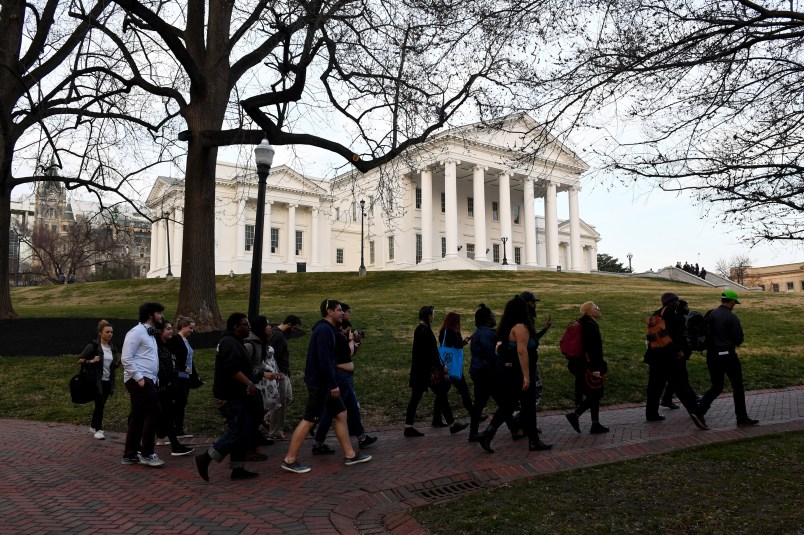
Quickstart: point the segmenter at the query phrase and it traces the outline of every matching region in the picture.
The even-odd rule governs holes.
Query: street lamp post
[[[509,239],[506,237],[501,237],[501,239],[503,246],[503,258],[502,265],[508,265],[507,258],[506,247],[506,243]]]
[[[365,210],[364,212],[365,204],[365,200],[361,199],[360,203],[361,213],[361,261],[359,269],[359,276],[362,277],[366,275],[366,269],[364,261],[364,224]]]
[[[253,325],[259,313],[262,255],[266,186],[267,177],[270,171],[275,151],[266,138],[255,148],[255,158],[257,166],[258,182],[258,196],[256,210],[255,233],[254,239],[249,298],[248,313],[249,320]]]
[[[171,269],[171,252],[169,230],[169,222],[170,212],[164,212],[163,214],[166,226],[166,233],[167,255],[167,259],[168,263],[166,276],[166,280],[172,280],[174,276],[173,275]]]
[[[633,254],[630,252],[626,254],[629,262],[629,272],[631,273],[633,272],[631,264],[631,261],[633,257]]]

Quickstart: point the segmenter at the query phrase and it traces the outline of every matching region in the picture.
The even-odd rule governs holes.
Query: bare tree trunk
[[[214,231],[215,223],[215,171],[217,155],[217,148],[203,148],[200,143],[189,141],[185,182],[184,225],[183,234],[181,281],[177,314],[192,317],[196,323],[196,328],[200,333],[221,329],[223,323],[216,296]]]
[[[10,231],[11,215],[10,211],[11,193],[11,188],[9,184],[10,172],[10,166],[3,162],[0,166],[0,282],[0,320],[10,320],[18,317],[13,308],[10,292]]]

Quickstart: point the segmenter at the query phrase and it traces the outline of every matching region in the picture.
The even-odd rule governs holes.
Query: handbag
[[[597,390],[603,388],[607,379],[607,375],[600,375],[600,377],[595,377],[591,369],[587,369],[585,373],[585,382],[588,389],[593,390]]]
[[[444,377],[444,373],[442,369],[432,368],[430,374],[430,386],[437,386],[443,383],[445,378]]]
[[[97,385],[95,378],[85,373],[78,373],[70,379],[69,386],[72,402],[78,404],[85,404],[94,400],[97,393]]]
[[[463,349],[459,348],[447,347],[443,346],[446,336],[446,328],[445,330],[441,345],[439,348],[439,354],[442,362],[448,369],[449,377],[452,379],[459,380],[462,378],[463,370]]]
[[[201,379],[195,367],[195,363],[193,363],[188,385],[190,389],[195,389],[199,388],[205,384]]]

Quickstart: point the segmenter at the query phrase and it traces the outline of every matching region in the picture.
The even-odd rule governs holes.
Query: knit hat
[[[674,301],[678,301],[679,297],[674,293],[670,292],[667,292],[661,295],[661,302],[663,306],[667,306],[670,303]]]

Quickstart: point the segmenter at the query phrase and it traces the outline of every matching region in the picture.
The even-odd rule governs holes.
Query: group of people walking
[[[481,302],[474,315],[475,331],[468,337],[461,334],[461,316],[454,311],[446,314],[436,337],[433,328],[436,313],[433,306],[422,306],[413,339],[409,384],[411,395],[406,409],[404,437],[424,437],[414,424],[418,407],[426,391],[434,392],[432,427],[448,427],[452,435],[469,427],[469,439],[490,454],[497,431],[505,422],[514,441],[527,438],[528,451],[544,451],[553,447],[542,439],[537,414],[543,391],[539,363],[539,342],[553,325],[549,315],[538,331],[536,327],[538,297],[528,290],[507,301],[498,326],[494,312]],[[196,324],[188,317],[178,317],[175,327],[163,317],[164,306],[150,301],[139,306],[139,323],[127,333],[121,353],[112,343],[113,327],[106,321],[99,322],[97,339],[88,344],[78,359],[83,371],[96,379],[97,391],[90,429],[96,439],[104,439],[103,414],[106,401],[114,390],[115,370],[122,365],[124,384],[130,396],[131,405],[122,464],[164,465],[155,452],[155,445],[169,443],[174,457],[194,451],[179,440],[192,437],[184,429],[184,415],[191,383],[198,380],[189,338]],[[253,327],[244,313],[232,313],[216,351],[213,390],[214,402],[227,423],[224,435],[195,458],[200,477],[209,482],[209,465],[230,456],[231,479],[249,479],[258,475],[245,469],[244,462],[268,458],[257,451],[257,446],[284,437],[285,408],[293,397],[287,339],[302,326],[299,317],[291,315],[274,327],[265,316],[256,317]],[[658,407],[679,408],[672,400],[675,393],[697,427],[707,429],[705,414],[723,389],[725,375],[731,380],[738,426],[759,423],[747,415],[741,365],[735,349],[743,343],[742,327],[732,308],[740,302],[734,290],[723,291],[720,306],[706,314],[706,350],[711,386],[699,399],[691,386],[685,365],[692,352],[686,325],[689,306],[672,291],[661,295],[661,307],[650,317],[645,362],[649,366],[646,408],[647,422],[665,420]],[[306,409],[291,438],[280,468],[298,474],[312,470],[298,459],[306,436],[314,434],[313,455],[336,453],[324,441],[332,426],[348,467],[373,459],[363,451],[378,439],[365,432],[354,382],[355,358],[364,334],[351,328],[349,305],[329,298],[320,303],[321,319],[313,326],[308,347],[304,377],[307,394]],[[592,435],[610,431],[598,418],[608,371],[598,320],[603,315],[598,305],[589,300],[579,306],[580,358],[567,358],[568,371],[574,376],[574,410],[565,416],[572,429],[580,434],[582,414],[590,412]],[[446,367],[438,347],[462,351],[468,344],[471,356],[469,372],[474,389],[472,398],[466,376]],[[468,426],[454,418],[448,396],[454,386],[469,416]],[[498,407],[490,418],[483,413],[490,398]],[[358,437],[355,450],[350,435]]]

